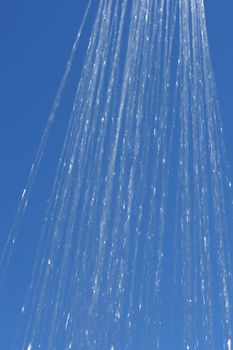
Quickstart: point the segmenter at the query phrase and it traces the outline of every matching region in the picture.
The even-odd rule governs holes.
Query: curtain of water
[[[225,201],[231,185],[228,179],[222,128],[208,46],[203,0],[100,0],[88,46],[80,80],[78,84],[46,214],[44,220],[30,286],[22,310],[22,317],[25,321],[25,329],[19,329],[15,347],[25,349],[166,349],[232,349],[232,265],[229,232],[233,208]],[[76,40],[35,161],[22,197],[15,222],[1,259],[1,267],[5,268],[10,257],[47,140],[72,64],[82,30],[82,24]],[[88,14],[89,4],[84,19]]]

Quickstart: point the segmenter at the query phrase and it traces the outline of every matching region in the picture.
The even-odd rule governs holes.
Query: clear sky
[[[0,182],[0,244],[2,244],[12,221],[21,194],[27,179],[30,167],[35,155],[45,125],[77,31],[84,12],[86,0],[43,0],[36,2],[25,0],[1,0],[0,5],[0,43],[1,47],[0,62],[0,118],[1,122],[0,133],[0,157],[1,161]],[[233,170],[233,114],[232,110],[233,90],[233,2],[229,0],[206,0],[206,11],[211,55],[216,81],[224,127],[225,138],[229,161]],[[0,349],[8,350],[8,341],[14,332],[15,322],[15,311],[23,298],[23,293],[20,283],[20,276],[19,280],[9,284],[8,290],[4,292],[8,297],[9,304],[4,306],[3,310],[0,314]],[[85,34],[82,38],[77,66],[74,70],[77,77],[70,84],[77,82],[83,57],[82,49],[85,45]],[[47,179],[43,179],[43,186],[47,189],[49,185],[49,174]],[[59,148],[59,138],[53,146]],[[66,108],[59,113],[67,113]],[[26,272],[23,280],[28,278]]]

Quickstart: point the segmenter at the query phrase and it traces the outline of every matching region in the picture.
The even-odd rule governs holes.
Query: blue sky
[[[0,240],[2,244],[8,232],[14,217],[18,202],[27,179],[30,167],[33,160],[55,96],[69,54],[85,8],[85,1],[70,1],[68,7],[66,1],[42,1],[38,3],[27,1],[2,1],[0,5],[1,65],[1,72],[0,93],[1,97],[0,110],[1,126],[0,130],[1,154],[0,197],[1,217],[0,228],[1,236]],[[16,316],[21,306],[24,292],[22,287],[24,278],[21,274],[22,270],[29,271],[22,260],[21,270],[19,269],[19,278],[8,285],[1,298],[6,298],[7,302],[1,305],[0,328],[0,349],[8,349],[11,339],[15,332],[16,326]],[[26,256],[29,250],[25,247]]]
[[[86,1],[82,0],[76,1],[55,0],[34,2],[28,0],[20,1],[13,0],[9,1],[5,0],[0,3],[0,41],[1,45],[0,66],[1,75],[0,84],[0,116],[1,120],[0,137],[0,157],[1,161],[0,184],[0,202],[1,214],[0,225],[0,244],[6,236],[10,226],[32,162],[34,157],[46,122],[76,34],[84,12]],[[206,10],[211,56],[216,79],[217,88],[225,131],[225,138],[229,161],[233,167],[233,120],[232,116],[233,80],[233,3],[228,0],[207,0],[206,5]],[[20,285],[21,277],[17,281],[9,283],[4,295],[8,295],[7,302],[0,317],[0,349],[7,349],[7,338],[13,334],[16,320],[14,315],[23,298],[23,289]],[[74,84],[78,81],[87,35],[83,35],[81,42],[80,50],[74,71],[75,75],[70,84]],[[49,174],[48,179],[44,179],[42,184],[46,190],[49,186]],[[59,149],[59,139],[56,139],[51,149]],[[23,284],[27,280],[29,272],[22,277]],[[62,117],[68,110],[64,108],[59,113]],[[73,97],[66,96],[67,102]],[[60,125],[62,133],[63,118]],[[21,269],[26,268],[22,264]],[[23,271],[19,269],[19,275]]]
[[[224,122],[225,140],[228,150],[228,154],[230,162],[233,163],[232,142],[233,125],[232,118],[233,77],[233,43],[232,39],[233,31],[233,23],[232,19],[233,11],[233,6],[232,2],[225,0],[220,2],[215,0],[214,1],[208,0],[206,3],[206,12],[207,26],[209,37],[210,50],[213,67],[216,78],[217,91],[220,104],[222,117]]]

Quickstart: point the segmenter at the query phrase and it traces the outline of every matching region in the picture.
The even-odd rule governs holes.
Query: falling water
[[[232,216],[232,205],[230,201],[231,186],[223,141],[223,133],[209,51],[203,0],[100,0],[89,40],[81,76],[77,88],[47,210],[44,219],[30,284],[22,311],[23,326],[18,329],[14,349],[98,349],[102,350],[199,349],[232,349],[232,277],[233,273],[230,232]],[[1,269],[6,268],[18,236],[19,228],[46,145],[49,132],[55,117],[90,6],[90,2],[79,31],[26,187],[23,192],[16,219],[1,259]]]

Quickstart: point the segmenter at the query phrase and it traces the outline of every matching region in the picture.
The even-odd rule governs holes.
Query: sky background
[[[1,161],[0,182],[0,243],[1,246],[13,220],[17,205],[28,176],[29,170],[35,155],[60,81],[64,71],[65,65],[84,12],[86,1],[82,0],[42,0],[38,2],[26,0],[0,0],[0,7],[0,118],[1,122],[0,133],[0,157]],[[233,92],[233,2],[229,0],[206,0],[206,11],[210,48],[224,128],[225,140],[229,161],[233,170],[233,114],[232,110]],[[0,349],[8,349],[5,341],[13,334],[16,320],[14,316],[15,310],[23,297],[23,291],[20,287],[20,277],[22,271],[19,267],[19,280],[9,283],[5,294],[9,295],[8,301],[0,315]],[[84,50],[93,17],[92,13],[84,31],[70,86],[78,82],[78,78],[82,64]],[[59,115],[64,118],[57,124],[61,130],[60,137],[68,110],[61,108]],[[47,180],[44,172],[43,185],[46,190],[49,186],[49,172]],[[58,136],[51,147],[51,151],[60,147]],[[67,103],[73,99],[69,94],[65,98]],[[24,264],[20,267],[24,270]],[[21,277],[26,280],[27,276]]]

